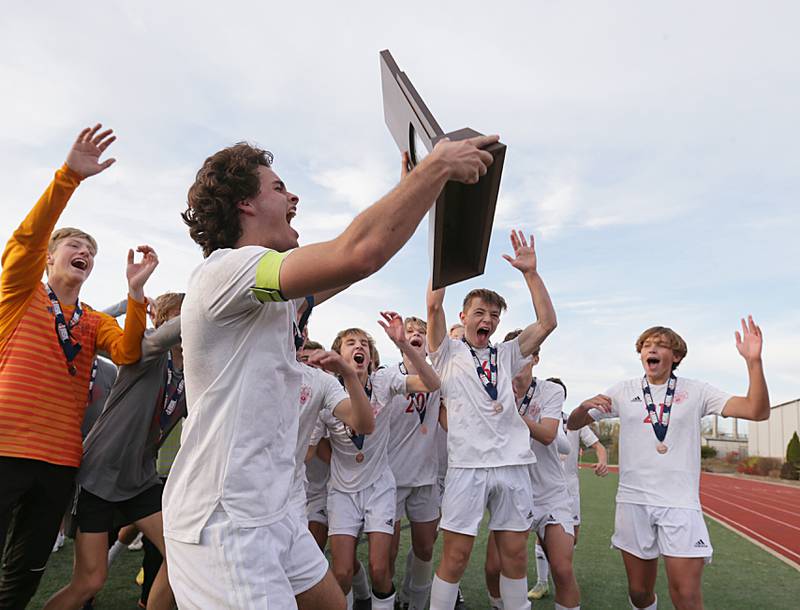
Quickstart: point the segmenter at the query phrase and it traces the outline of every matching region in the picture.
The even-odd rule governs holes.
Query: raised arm
[[[768,419],[770,412],[770,402],[761,357],[763,342],[763,337],[760,327],[754,323],[751,315],[747,320],[741,319],[742,333],[735,332],[737,350],[745,360],[748,371],[749,384],[747,395],[742,397],[738,396],[731,397],[726,403],[721,414],[726,417],[734,417],[748,420],[761,421]]]
[[[181,334],[180,315],[161,324],[158,328],[146,333],[142,341],[141,360],[146,361],[158,357],[165,352],[181,342]]]
[[[6,339],[16,326],[31,293],[39,284],[47,263],[47,248],[51,233],[71,196],[82,180],[102,171],[114,163],[112,158],[100,164],[99,157],[115,139],[110,129],[99,133],[101,125],[97,124],[94,128],[86,128],[79,133],[68,154],[65,164],[56,172],[53,180],[9,240],[2,256],[2,273],[0,277],[0,343]]]
[[[537,270],[537,259],[534,244],[534,238],[531,234],[529,246],[522,231],[511,231],[511,242],[515,256],[503,255],[504,259],[522,273],[530,292],[536,316],[536,321],[525,328],[519,337],[520,350],[524,356],[529,356],[537,350],[547,337],[556,327],[557,323],[554,308],[547,290]]]
[[[418,373],[406,376],[406,392],[431,392],[439,389],[441,385],[440,378],[422,354],[409,345],[406,336],[402,317],[397,312],[379,312],[384,320],[378,320],[378,323],[401,352],[410,362]]]
[[[374,430],[375,422],[372,407],[363,387],[355,371],[337,352],[320,350],[311,354],[308,361],[309,365],[316,366],[340,376],[348,393],[349,398],[340,402],[334,409],[335,416],[349,426],[359,434],[371,434]]]
[[[456,142],[440,141],[431,153],[388,194],[357,216],[345,231],[336,239],[299,248],[291,252],[282,263],[279,276],[281,294],[288,299],[322,292],[361,280],[376,272],[406,243],[449,179],[465,183],[476,183],[493,161],[491,154],[480,149],[498,140],[498,136],[483,136]]]
[[[445,292],[444,288],[436,290],[432,290],[432,277],[426,292],[427,320],[427,332],[428,352],[436,352],[447,336],[447,332],[446,319],[443,307]]]

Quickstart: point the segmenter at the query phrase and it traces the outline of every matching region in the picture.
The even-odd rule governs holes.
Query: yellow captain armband
[[[281,253],[270,250],[263,255],[258,264],[256,270],[256,278],[255,285],[251,287],[251,291],[256,298],[262,303],[271,302],[284,302],[288,300],[282,295],[280,288],[280,268],[283,261],[290,252],[285,252]]]

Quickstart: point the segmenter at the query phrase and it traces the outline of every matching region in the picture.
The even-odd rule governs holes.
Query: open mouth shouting
[[[655,371],[660,367],[661,363],[661,359],[656,356],[650,356],[646,358],[645,363],[647,370],[651,371]]]
[[[364,353],[360,352],[355,352],[353,355],[353,360],[358,366],[362,366],[365,362],[366,360],[366,356]]]
[[[488,327],[482,326],[478,328],[477,333],[478,338],[482,341],[487,340],[488,340],[490,334],[490,330]]]
[[[286,215],[286,219],[287,223],[294,233],[296,237],[300,235],[291,225],[292,221],[296,215],[296,207],[292,206],[288,211]]]
[[[89,263],[87,259],[80,257],[76,257],[69,262],[71,266],[78,269],[82,271],[86,271],[89,267]]]
[[[410,345],[416,349],[422,348],[423,344],[423,340],[422,338],[418,336],[413,336],[409,342]]]

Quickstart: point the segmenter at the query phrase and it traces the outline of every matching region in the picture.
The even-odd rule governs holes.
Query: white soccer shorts
[[[566,494],[562,499],[542,505],[535,503],[534,510],[533,528],[541,540],[545,540],[546,528],[550,525],[560,525],[567,534],[574,537],[574,517],[572,512],[571,499]]]
[[[328,490],[327,504],[329,535],[349,535],[357,538],[362,528],[365,533],[378,532],[393,534],[394,529],[396,502],[396,494],[394,478],[388,467],[385,472],[376,481],[366,488],[357,492],[347,493],[332,489]]]
[[[241,528],[236,526],[224,510],[216,510],[211,516],[201,533],[199,545],[167,539],[166,546],[169,565],[169,579],[178,607],[189,610],[206,610],[210,608],[247,610],[267,608],[296,609],[295,596],[308,590],[323,580],[328,569],[328,563],[304,523],[288,514],[278,521],[266,526]]]
[[[612,537],[612,546],[642,559],[648,560],[656,558],[660,555],[675,557],[704,558],[706,563],[710,563],[713,553],[708,531],[701,511],[696,509],[651,506],[626,503],[617,503],[615,521],[615,531]]]
[[[573,520],[574,526],[580,526],[581,522],[581,504],[580,495],[571,496],[571,509]]]
[[[440,517],[441,499],[438,483],[415,487],[401,487],[396,489],[396,509],[395,516],[397,522],[403,517],[407,517],[409,521],[416,523],[424,523],[434,521]]]
[[[489,529],[495,531],[527,531],[532,527],[534,503],[528,465],[512,465],[489,468],[449,468],[446,476],[444,496],[442,502],[442,517],[440,529],[472,536],[476,536],[486,508],[490,512]]]

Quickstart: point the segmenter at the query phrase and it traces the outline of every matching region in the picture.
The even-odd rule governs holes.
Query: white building
[[[800,433],[800,398],[792,401],[773,406],[768,420],[760,422],[748,422],[748,451],[751,456],[770,457],[785,459],[787,445],[794,432]]]

